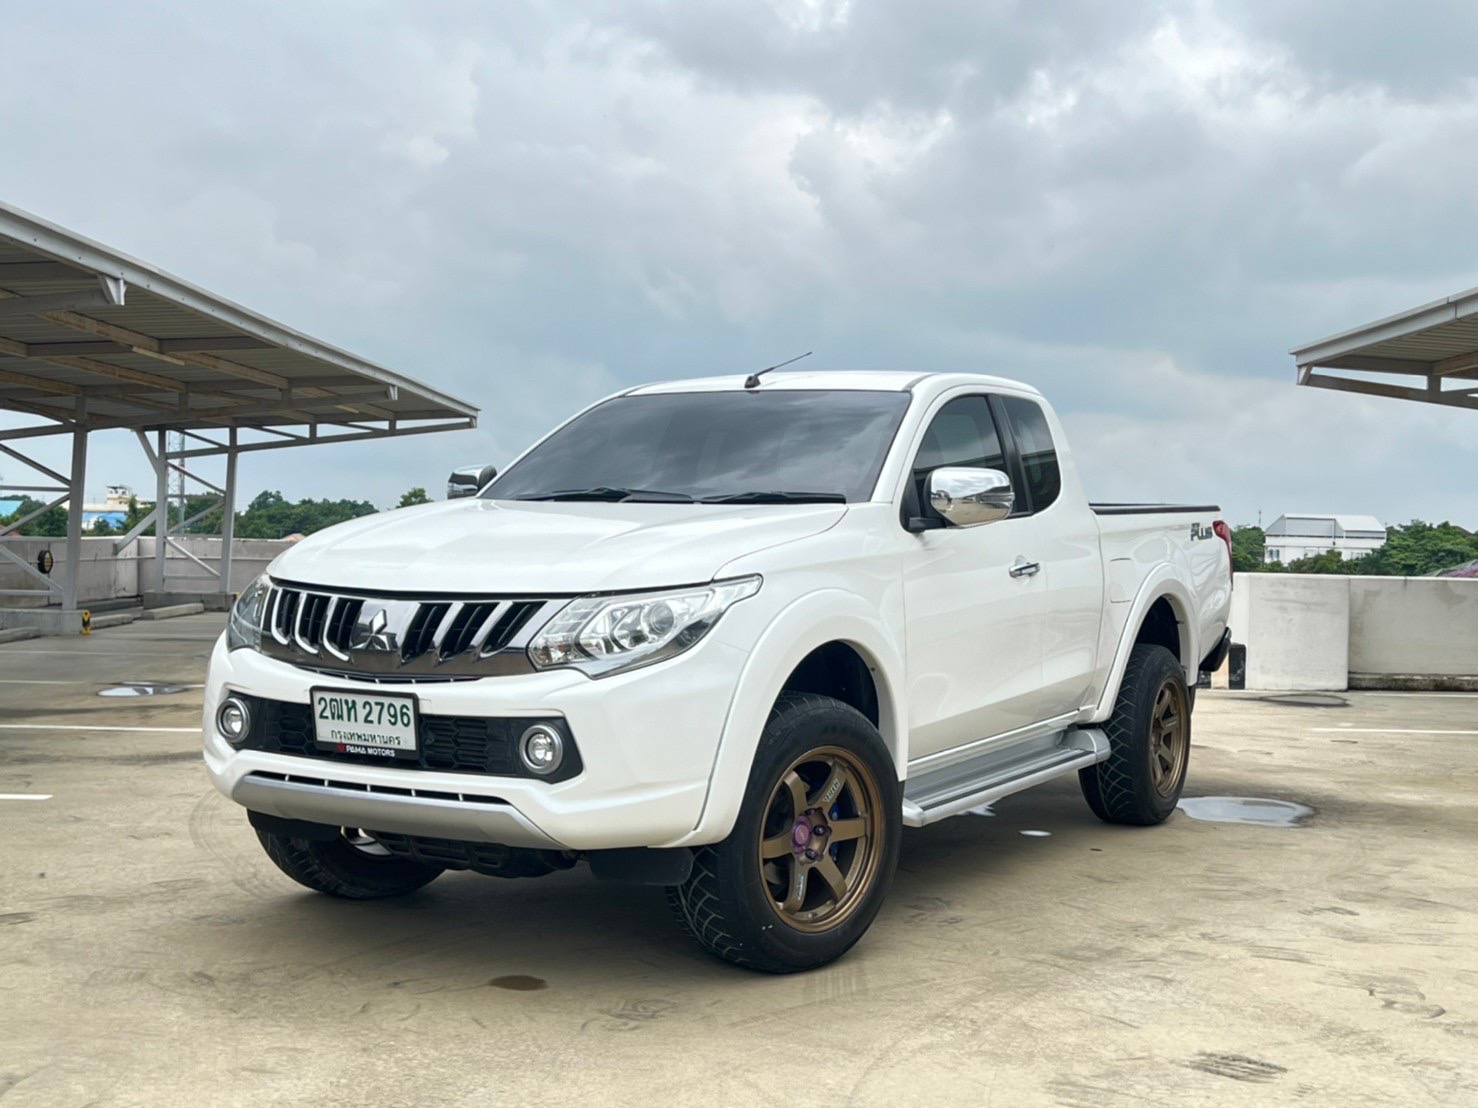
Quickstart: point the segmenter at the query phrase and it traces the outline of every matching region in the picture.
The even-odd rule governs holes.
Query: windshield
[[[867,500],[910,399],[907,393],[892,391],[751,390],[623,396],[606,401],[562,427],[491,484],[481,495],[490,499],[570,499],[684,502],[772,503]]]

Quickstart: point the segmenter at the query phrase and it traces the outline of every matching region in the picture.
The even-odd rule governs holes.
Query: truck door
[[[1041,564],[1040,578],[1045,594],[1041,716],[1049,719],[1077,710],[1091,698],[1096,681],[1097,651],[1102,616],[1103,574],[1098,523],[1071,474],[1064,490],[1064,474],[1046,409],[1034,399],[999,395],[994,407],[1003,420],[1019,463],[1018,504],[1029,507],[1037,529],[1033,560]]]
[[[1038,722],[1039,716],[1046,592],[1039,574],[1022,571],[1032,563],[1037,541],[1036,523],[1024,504],[1020,514],[975,527],[926,530],[912,536],[917,545],[904,555],[904,588],[911,757],[921,757]],[[927,476],[941,466],[965,466],[1008,470],[1003,444],[986,395],[965,395],[950,399],[932,416],[917,446],[910,476],[919,505],[927,506]]]

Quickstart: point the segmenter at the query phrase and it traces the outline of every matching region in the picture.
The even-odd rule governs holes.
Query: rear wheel
[[[856,710],[834,699],[810,694],[784,694],[777,703],[763,734],[736,826],[725,841],[697,850],[690,879],[669,891],[669,902],[683,927],[710,952],[727,961],[761,971],[783,973],[814,968],[840,957],[858,941],[879,911],[896,867],[901,836],[901,795],[894,765],[876,729]]]
[[[444,872],[441,868],[396,856],[360,828],[344,828],[337,839],[325,841],[295,838],[259,830],[257,834],[267,854],[284,873],[306,887],[325,894],[352,899],[372,899],[404,895],[426,885]]]
[[[1108,760],[1080,771],[1080,786],[1091,809],[1103,821],[1131,825],[1152,825],[1162,822],[1175,810],[1185,782],[1191,743],[1191,698],[1180,663],[1170,651],[1160,646],[1142,644],[1134,646],[1121,684],[1114,711],[1104,728],[1112,747]]]

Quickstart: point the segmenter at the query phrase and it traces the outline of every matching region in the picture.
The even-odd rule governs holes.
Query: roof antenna
[[[748,376],[744,383],[744,389],[753,389],[759,386],[761,376],[774,370],[789,365],[811,355],[811,350],[783,362],[763,369]]]

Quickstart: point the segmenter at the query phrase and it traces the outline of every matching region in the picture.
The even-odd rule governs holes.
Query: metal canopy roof
[[[156,476],[152,510],[113,545],[116,555],[150,527],[155,531],[153,588],[167,593],[171,579],[188,581],[191,590],[230,591],[237,460],[245,452],[471,428],[476,426],[477,408],[283,326],[149,266],[15,208],[0,203],[0,409],[42,418],[36,425],[0,428],[0,454],[35,471],[41,485],[0,485],[0,489],[50,498],[0,526],[0,563],[23,575],[30,588],[0,588],[0,595],[59,602],[64,611],[76,616],[88,439],[91,431],[122,428],[134,431]],[[68,506],[68,526],[59,582],[45,568],[30,565],[3,541],[31,520],[64,503]],[[174,538],[217,506],[222,516],[222,541],[218,567],[211,567]],[[71,464],[64,474],[23,449],[24,440],[56,435],[71,438]],[[170,479],[195,481],[220,499],[186,519],[183,496],[176,511],[170,508]],[[223,458],[225,475],[217,483],[190,466]],[[170,570],[171,557],[185,569]]]
[[[1478,381],[1478,289],[1473,289],[1291,350],[1297,362],[1297,384],[1472,409],[1478,409],[1478,389],[1469,382]],[[1391,374],[1411,382],[1403,384],[1378,378]],[[1317,372],[1322,369],[1346,371],[1338,376]]]
[[[307,426],[313,439],[320,424],[384,435],[475,427],[477,408],[293,330],[138,261],[15,208],[0,203],[0,407],[66,421],[82,420],[88,428],[189,429]]]

